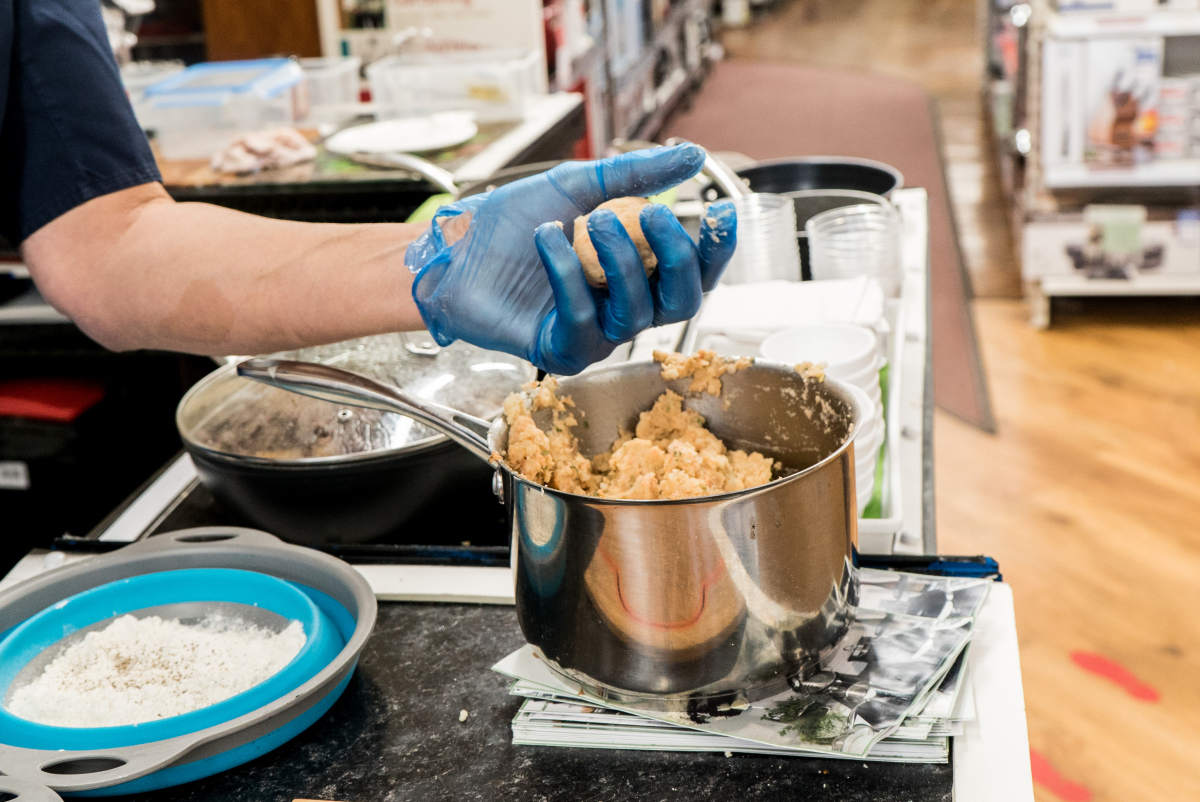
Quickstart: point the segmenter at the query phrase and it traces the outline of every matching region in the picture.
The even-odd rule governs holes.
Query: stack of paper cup
[[[766,338],[760,347],[761,356],[769,360],[795,364],[803,362],[824,363],[825,375],[851,386],[865,408],[873,411],[865,419],[855,439],[855,447],[858,506],[860,515],[873,495],[875,484],[875,467],[885,432],[879,372],[884,364],[878,337],[872,329],[849,324],[823,323],[786,329]]]

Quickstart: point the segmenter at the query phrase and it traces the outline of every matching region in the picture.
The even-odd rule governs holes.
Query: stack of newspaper
[[[666,711],[631,702],[602,698],[550,668],[529,645],[498,662],[492,669],[515,680],[510,693],[526,698],[513,722],[514,744],[679,751],[710,751],[834,757],[899,762],[947,762],[950,736],[961,733],[962,722],[975,716],[966,656],[974,620],[986,596],[991,580],[930,576],[861,569],[859,603],[846,636],[821,659],[819,671],[785,692],[715,715]]]

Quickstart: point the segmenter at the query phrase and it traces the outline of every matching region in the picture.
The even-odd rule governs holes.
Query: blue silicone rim
[[[307,640],[299,654],[284,668],[260,684],[222,702],[186,714],[135,725],[98,728],[68,728],[39,724],[17,717],[0,707],[0,742],[25,748],[83,750],[129,746],[168,739],[222,724],[268,704],[306,682],[335,658],[346,642],[338,627],[307,593],[287,581],[256,572],[231,569],[188,569],[147,574],[103,585],[62,600],[9,631],[0,642],[0,700],[6,696],[11,682],[28,661],[73,631],[108,618],[163,604],[202,601],[229,602],[261,607],[303,624]]]

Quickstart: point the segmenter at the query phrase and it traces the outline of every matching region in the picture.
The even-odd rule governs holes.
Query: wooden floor
[[[981,61],[973,0],[785,0],[752,26],[722,35],[729,54],[881,72],[922,82],[939,98],[950,181],[966,260],[978,296],[975,311],[999,432],[990,436],[939,412],[935,425],[939,549],[943,553],[990,554],[999,560],[1016,599],[1031,748],[1040,755],[1037,802],[1120,802],[1200,799],[1200,302],[1190,300],[1058,302],[1051,331],[1033,331],[1017,295],[1017,266],[986,143],[978,92]],[[1071,655],[1106,659],[1118,681],[1081,667]]]
[[[1096,801],[1200,799],[1200,359],[1200,309],[1195,302],[1133,302],[1134,309],[1120,310],[1122,302],[1090,303],[1073,313],[1059,309],[1054,329],[1042,333],[1029,328],[1025,307],[1015,300],[980,300],[975,310],[1000,433],[988,436],[946,415],[937,416],[935,434],[939,549],[944,553],[986,553],[997,558],[1014,589],[1031,745],[1069,779],[1088,788]],[[1084,671],[1070,660],[1072,651],[1096,653],[1117,662],[1162,695],[1157,703],[1138,700],[1111,681]],[[1041,787],[1039,801],[1061,799]]]

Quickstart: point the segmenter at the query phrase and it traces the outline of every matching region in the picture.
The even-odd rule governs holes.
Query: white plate
[[[331,152],[346,155],[361,153],[420,152],[448,148],[468,141],[479,132],[472,112],[446,112],[429,116],[388,120],[347,128],[331,136],[325,143],[326,149]]]

